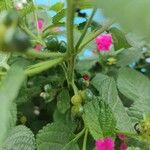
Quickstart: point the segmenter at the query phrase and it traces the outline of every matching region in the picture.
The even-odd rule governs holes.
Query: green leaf
[[[0,145],[2,145],[4,139],[7,135],[7,133],[9,129],[11,122],[12,122],[10,118],[10,111],[12,107],[13,101],[17,96],[20,88],[25,78],[25,75],[23,70],[17,66],[13,66],[8,73],[7,77],[6,78],[2,83],[1,87],[0,88],[0,97],[1,101],[0,110],[1,110],[0,117],[1,122],[0,123],[1,134],[0,135]]]
[[[68,90],[64,89],[59,93],[59,95],[57,97],[57,107],[59,111],[63,114],[70,108],[70,98]]]
[[[78,8],[85,9],[89,8],[93,8],[94,5],[96,1],[94,0],[78,0],[77,3]]]
[[[142,58],[143,55],[141,49],[137,48],[128,48],[130,49],[126,49],[121,52],[117,57],[117,65],[123,67],[124,67],[130,64],[138,62],[140,58]]]
[[[150,82],[148,78],[142,74],[132,69],[127,68],[123,68],[119,70],[118,80],[118,87],[121,93],[128,98],[133,101],[133,103],[129,109],[128,112],[130,116],[135,120],[133,121],[137,121],[138,119],[142,119],[144,113],[145,114],[150,116],[150,108],[149,110],[150,103],[149,98],[150,100]]]
[[[4,67],[4,68],[8,69],[9,67],[7,63],[8,60],[10,56],[10,53],[2,52],[0,52],[0,67]]]
[[[10,127],[10,128],[15,127],[17,119],[17,105],[14,103],[12,103],[9,113]]]
[[[114,113],[117,123],[117,128],[121,131],[132,132],[133,130],[131,119],[128,115],[125,108],[122,103],[122,102],[119,97],[118,94],[115,81],[114,80],[114,79],[102,74],[98,74],[94,77],[96,78],[93,78],[92,83],[97,89],[100,93],[100,95],[105,102],[111,107],[113,113]]]
[[[150,36],[149,28],[150,24],[149,16],[150,18],[149,11],[150,1],[148,0],[142,0],[136,1],[138,0],[114,0],[107,0],[109,1],[101,0],[102,1],[97,0],[97,6],[99,2],[99,5],[103,11],[104,15],[111,18],[112,19],[116,22],[120,24],[123,28],[130,32],[135,32],[145,37],[146,36]],[[139,19],[140,17],[140,21]]]
[[[63,19],[64,18],[66,13],[66,9],[62,9],[62,10],[58,12],[54,17],[53,15],[52,21],[55,25],[56,24],[60,22],[62,18]]]
[[[9,134],[7,138],[4,143],[4,150],[13,150],[11,149],[16,150],[35,150],[35,141],[34,136],[31,130],[30,131],[27,127],[20,125],[21,126],[16,126]]]
[[[51,10],[56,11],[54,12],[58,12],[64,8],[64,3],[62,2],[57,2],[57,3],[51,6],[50,9]]]
[[[114,135],[116,126],[116,121],[110,107],[105,103],[98,98],[95,98],[94,100],[85,105],[84,110],[85,112],[83,117],[86,125],[88,127],[91,134],[94,138],[95,139],[97,139]]]
[[[119,29],[115,27],[111,27],[113,28],[109,28],[111,29],[109,30],[112,35],[113,39],[113,42],[115,50],[118,50],[122,48],[126,48],[124,49],[131,47],[126,38],[123,32]]]
[[[128,98],[133,101],[137,101],[135,100],[140,99],[142,102],[145,99],[149,99],[150,97],[150,81],[147,77],[140,73],[132,69],[128,68],[123,68],[119,70],[119,72],[117,82],[119,91]]]
[[[75,137],[73,133],[64,125],[59,123],[53,123],[46,125],[42,130],[41,129],[37,135],[37,150],[71,150],[79,150],[78,146],[73,140]]]

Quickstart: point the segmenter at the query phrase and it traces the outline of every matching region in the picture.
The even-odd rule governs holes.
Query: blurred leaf
[[[58,12],[64,8],[64,3],[62,2],[57,2],[57,3],[51,6],[50,9],[51,10],[56,11],[54,12]]]
[[[86,104],[84,108],[85,113],[83,117],[86,125],[88,127],[91,134],[94,138],[94,139],[98,139],[111,136],[115,133],[116,125],[116,121],[110,107],[98,98],[95,98],[94,100]]]
[[[113,38],[113,42],[115,50],[118,50],[122,48],[126,48],[124,49],[131,47],[126,38],[123,32],[119,29],[115,27],[111,27],[113,28],[110,28],[109,32],[112,34]]]
[[[149,99],[150,97],[150,81],[147,77],[140,73],[132,69],[128,68],[123,68],[119,70],[119,72],[117,82],[119,91],[128,98],[133,101],[137,101],[135,100],[140,99],[142,102],[145,98]]]
[[[64,18],[66,13],[66,9],[62,9],[62,10],[58,12],[54,17],[53,15],[52,21],[55,25],[56,24],[60,22],[62,18],[63,19]]]
[[[59,111],[63,114],[70,108],[70,98],[68,90],[64,89],[58,94],[57,99],[57,107]]]
[[[7,62],[10,56],[10,53],[2,52],[0,52],[0,67],[4,67],[4,68],[8,69],[8,65]]]
[[[82,9],[93,8],[94,5],[96,1],[94,0],[78,0],[77,5],[77,7]]]
[[[143,114],[146,114],[150,116],[150,108],[149,110],[150,103],[149,98],[150,100],[150,82],[148,78],[142,74],[132,69],[127,68],[123,68],[119,70],[118,81],[118,87],[121,93],[128,98],[133,101],[133,103],[129,109],[128,114],[136,121],[137,119],[141,119],[143,116]]]
[[[102,74],[98,74],[94,77],[96,78],[93,78],[92,83],[97,89],[100,93],[100,95],[105,102],[111,107],[113,113],[114,113],[117,123],[117,128],[121,131],[132,132],[133,130],[131,119],[128,115],[125,108],[122,103],[122,102],[119,97],[118,94],[115,81],[114,80],[114,79]]]
[[[20,125],[21,126],[16,126],[9,134],[7,138],[4,143],[4,150],[13,150],[11,149],[16,150],[35,150],[35,141],[34,136],[31,130],[30,131],[27,127]]]
[[[123,67],[124,67],[131,64],[138,62],[140,59],[141,57],[142,59],[143,54],[141,49],[137,48],[131,48],[123,50],[119,55],[118,53],[117,60],[117,65]]]
[[[102,9],[105,16],[109,17],[126,29],[129,32],[135,32],[140,34],[144,36],[150,36],[149,28],[150,24],[149,16],[150,18],[149,11],[150,1],[148,0],[138,0],[140,1],[134,0],[112,0],[114,1],[110,0],[107,1],[103,0],[99,1],[97,0],[97,6],[99,2],[99,5]]]
[[[79,148],[77,144],[76,144],[72,141],[75,136],[74,135],[65,125],[58,123],[47,124],[42,130],[41,129],[37,135],[37,150],[71,150],[79,150]]]
[[[8,129],[10,122],[10,111],[12,106],[13,100],[17,97],[18,93],[23,81],[24,81],[25,77],[24,71],[19,67],[17,66],[13,66],[15,67],[12,67],[8,73],[8,74],[6,78],[2,83],[1,87],[0,88],[0,97],[1,101],[0,110],[1,110],[0,117],[1,122],[0,123],[1,132],[0,137],[0,145],[2,145],[4,139],[7,135]]]

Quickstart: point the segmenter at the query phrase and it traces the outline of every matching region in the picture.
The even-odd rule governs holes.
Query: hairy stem
[[[95,14],[97,10],[97,8],[94,8],[90,17],[84,28],[83,32],[77,43],[76,48],[77,51],[84,38],[87,32],[90,25]]]
[[[31,49],[29,49],[29,50],[25,52],[25,55],[29,57],[39,58],[39,59],[54,58],[65,57],[66,55],[67,54],[56,52],[41,52],[43,51],[36,52],[35,50]]]
[[[88,129],[86,129],[85,132],[83,143],[83,146],[82,150],[86,150],[87,141],[88,133]]]
[[[67,26],[66,24],[67,30],[67,37],[68,49],[68,53],[72,54],[70,53],[74,52],[74,30],[73,32],[74,26],[74,16],[75,8],[75,4],[74,0],[67,0]]]

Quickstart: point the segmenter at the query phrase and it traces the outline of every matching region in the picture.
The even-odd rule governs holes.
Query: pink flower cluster
[[[38,19],[37,25],[39,30],[42,30],[44,27],[44,20],[42,19]]]
[[[109,51],[111,47],[113,42],[112,35],[110,34],[101,34],[103,35],[99,35],[96,39],[97,50],[100,51],[105,51],[105,52]]]
[[[115,150],[115,143],[111,137],[107,137],[107,138],[100,139],[96,141],[96,145],[94,146],[96,146],[96,150]],[[127,150],[126,137],[124,134],[121,133],[117,135],[121,142],[122,142],[120,146],[120,150]]]
[[[114,150],[115,144],[113,140],[111,139],[113,138],[103,138],[105,139],[100,139],[96,141],[96,150]]]
[[[126,137],[126,135],[122,133],[120,133],[119,132],[118,137],[122,143],[121,142],[120,149],[121,150],[127,150]]]

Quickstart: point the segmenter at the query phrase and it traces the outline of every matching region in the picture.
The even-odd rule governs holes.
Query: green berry
[[[89,89],[87,89],[83,91],[80,91],[80,94],[82,98],[84,101],[85,102],[87,102],[93,100],[94,95],[93,94],[91,90]]]
[[[45,41],[45,43],[47,47],[47,49],[51,50],[52,51],[58,51],[59,47],[58,45],[59,45],[58,39],[54,36],[48,36]]]
[[[74,95],[71,99],[72,104],[74,105],[78,105],[82,103],[82,97],[79,95]]]
[[[79,105],[76,105],[72,106],[71,111],[73,116],[81,116],[83,112],[83,107],[80,103]]]
[[[67,45],[66,42],[62,41],[61,41],[59,45],[59,52],[65,53],[67,49]]]

